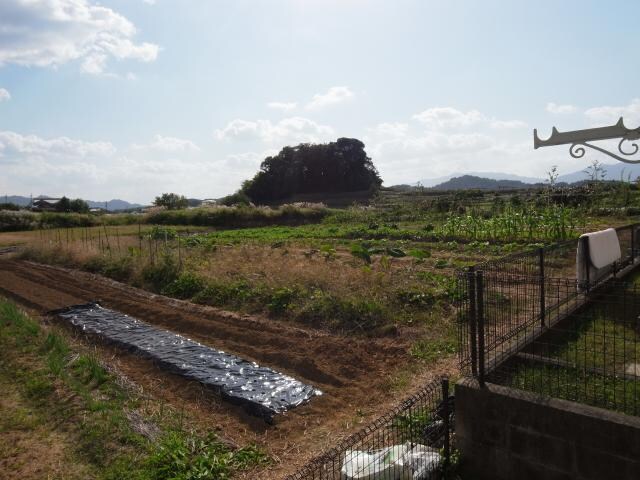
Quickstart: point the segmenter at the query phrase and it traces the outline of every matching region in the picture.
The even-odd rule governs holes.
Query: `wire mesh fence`
[[[477,321],[476,316],[481,315],[484,321],[485,335],[484,351],[492,360],[485,364],[499,363],[499,357],[515,353],[527,338],[526,333],[538,328],[544,328],[566,314],[581,301],[580,289],[576,288],[576,255],[578,240],[572,240],[478,264],[457,274],[458,294],[459,353],[461,366],[466,374],[473,373],[473,358],[477,353],[477,342],[472,337],[478,333],[473,331]],[[625,269],[637,262],[640,249],[640,223],[616,228],[621,248],[621,258],[612,268],[611,275],[624,274]],[[573,288],[564,288],[560,285],[564,281],[573,282]],[[478,293],[478,278],[482,283],[482,291]],[[594,287],[598,282],[593,282],[589,287]]]
[[[633,281],[617,281],[613,280],[590,293],[587,300],[573,312],[537,336],[516,354],[487,374],[487,381],[547,395],[637,415],[640,408],[640,392],[638,379],[640,375],[640,287]],[[559,288],[568,289],[576,286],[566,282],[559,282]]]
[[[578,241],[565,242],[478,265],[458,273],[459,303],[458,315],[460,364],[464,372],[478,378],[481,382],[490,381],[633,413],[637,405],[635,394],[636,376],[634,372],[637,321],[635,283],[626,279],[638,264],[640,245],[639,224],[617,228],[622,257],[602,276],[595,280],[579,281],[576,276],[576,256]],[[572,347],[575,337],[590,325],[594,327],[580,338],[580,348]],[[620,307],[632,316],[617,315]],[[597,313],[599,320],[595,324],[592,318]]]
[[[287,477],[286,480],[340,480],[412,478],[418,480],[446,478],[450,464],[451,436],[453,425],[453,397],[449,393],[448,378],[441,378],[430,383],[392,410],[356,433],[346,438],[320,456],[313,459],[296,473]]]

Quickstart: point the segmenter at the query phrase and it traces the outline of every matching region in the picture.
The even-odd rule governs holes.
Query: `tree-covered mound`
[[[260,170],[252,179],[244,182],[241,191],[255,203],[262,203],[280,200],[296,194],[353,192],[367,190],[376,191],[380,186],[382,181],[374,165],[364,150],[364,143],[356,139],[340,138],[336,141],[325,144],[303,144],[293,147],[284,147],[277,155],[268,157],[262,162]]]

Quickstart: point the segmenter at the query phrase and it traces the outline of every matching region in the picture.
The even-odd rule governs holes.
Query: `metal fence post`
[[[540,282],[539,286],[540,292],[540,312],[541,326],[545,326],[546,303],[545,298],[545,279],[544,256],[544,248],[539,248],[539,264]]]
[[[483,271],[476,271],[477,314],[476,316],[477,322],[478,350],[478,378],[481,387],[484,387],[485,383],[484,379],[485,373],[485,347],[484,302],[484,286]]]
[[[443,413],[444,438],[443,453],[443,464],[444,476],[446,479],[450,462],[450,428],[449,421],[450,423],[449,401],[449,381],[447,377],[442,378]]]
[[[470,337],[469,342],[470,346],[471,366],[472,377],[477,377],[477,343],[476,320],[477,316],[476,299],[476,281],[474,268],[472,265],[467,272],[467,281],[469,300],[469,310],[468,314],[469,328],[469,333]]]

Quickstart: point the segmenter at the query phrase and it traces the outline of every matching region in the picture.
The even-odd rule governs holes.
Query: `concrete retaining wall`
[[[463,478],[518,480],[539,479],[595,479],[640,480],[640,418],[617,413],[572,402],[551,398],[492,384],[480,388],[475,380],[463,379],[456,386],[456,429],[457,447],[461,450]]]

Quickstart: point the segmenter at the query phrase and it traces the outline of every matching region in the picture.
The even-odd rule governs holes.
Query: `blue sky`
[[[612,123],[623,114],[630,128],[640,125],[640,93],[636,90],[639,2],[563,1],[430,1],[300,0],[296,1],[114,0],[2,0],[0,10],[0,194],[51,194],[101,200],[118,198],[147,203],[160,192],[173,191],[193,197],[218,197],[236,190],[242,180],[253,175],[263,158],[290,143],[331,141],[341,136],[361,138],[387,185],[467,171],[496,171],[541,177],[555,164],[562,174],[584,168],[592,158],[572,159],[564,147],[533,151],[532,128],[547,136],[552,125],[565,130]]]

